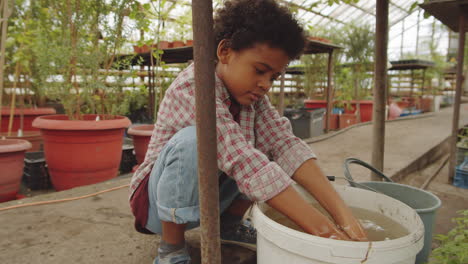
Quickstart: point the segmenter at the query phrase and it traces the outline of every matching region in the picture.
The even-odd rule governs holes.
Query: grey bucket
[[[376,191],[398,200],[406,204],[415,210],[422,220],[425,228],[424,241],[424,245],[421,251],[417,255],[415,264],[420,264],[427,263],[428,258],[431,251],[433,230],[435,225],[436,211],[441,205],[441,200],[435,195],[427,191],[407,185],[392,182],[391,179],[384,175],[379,171],[361,160],[350,158],[345,161],[344,169],[345,175],[351,186]],[[354,182],[349,172],[348,164],[355,163],[363,166],[371,170],[382,177],[386,182],[371,181],[369,182]]]

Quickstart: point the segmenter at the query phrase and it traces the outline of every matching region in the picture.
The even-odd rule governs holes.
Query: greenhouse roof
[[[357,21],[363,24],[375,24],[376,8],[376,1],[361,0],[356,3],[344,3],[329,5],[327,1],[307,0],[278,0],[288,5],[293,9],[297,9],[297,17],[308,24],[316,26],[332,26],[338,24],[347,24],[353,21]],[[391,0],[389,3],[389,25],[391,26],[396,24],[411,14],[410,8],[415,1],[401,0]]]
[[[327,0],[276,0],[279,2],[288,6],[291,10],[295,11],[298,19],[309,25],[320,26],[331,26],[339,24],[347,24],[354,20],[364,24],[375,24],[376,8],[376,0],[360,0],[355,3],[352,0],[347,3],[342,2],[329,5]],[[414,0],[410,1],[406,0],[389,0],[389,26],[395,25],[419,8],[410,9],[414,3],[418,1]],[[184,13],[184,10],[191,9],[191,0],[176,1],[174,0],[168,0],[165,4],[176,12],[174,13]],[[222,1],[213,0],[215,10]],[[178,4],[173,6],[174,2]]]
[[[389,0],[389,36],[388,53],[389,59],[395,60],[403,57],[407,54],[423,55],[423,53],[429,54],[430,49],[428,43],[431,38],[438,40],[437,49],[440,53],[446,52],[449,44],[449,35],[447,30],[442,27],[440,22],[433,18],[427,19],[423,18],[424,10],[417,6],[425,0]],[[335,29],[339,30],[345,25],[367,25],[375,29],[376,13],[376,0],[344,0],[329,5],[329,0],[276,0],[282,4],[286,5],[294,12],[297,19],[302,23],[312,36],[327,37],[327,34]],[[181,22],[191,24],[191,0],[167,0],[152,2],[152,6],[158,3],[164,3],[161,9],[170,14],[165,23],[166,35],[170,39],[178,39],[181,34],[185,34],[185,38],[191,38],[190,26],[180,26]],[[213,0],[213,6],[215,10],[223,4],[224,0]],[[176,21],[177,26],[168,26]],[[434,28],[436,28],[436,32],[434,36]],[[144,2],[150,0],[140,0]]]
[[[463,13],[468,13],[468,0],[439,0],[435,1],[430,1],[421,5],[421,7],[431,14],[446,25],[453,31],[458,32],[459,30],[459,24],[458,17]],[[464,31],[468,31],[468,23],[465,23]]]

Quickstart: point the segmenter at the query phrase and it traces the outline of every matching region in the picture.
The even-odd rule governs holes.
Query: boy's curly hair
[[[266,43],[275,48],[279,48],[286,52],[290,59],[294,59],[299,57],[304,49],[305,41],[304,31],[287,8],[280,6],[273,0],[231,0],[226,2],[222,8],[218,10],[214,20],[214,30],[216,46],[224,39],[229,40],[228,44],[230,48],[237,51],[251,47],[256,43]]]

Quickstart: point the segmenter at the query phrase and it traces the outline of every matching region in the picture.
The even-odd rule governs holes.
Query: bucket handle
[[[380,171],[363,161],[355,158],[347,158],[345,161],[343,166],[344,170],[344,174],[346,178],[346,179],[352,187],[356,187],[356,183],[352,177],[349,171],[349,164],[354,163],[362,166],[370,170],[375,173],[379,176],[383,178],[386,182],[393,182],[390,178],[385,175]]]

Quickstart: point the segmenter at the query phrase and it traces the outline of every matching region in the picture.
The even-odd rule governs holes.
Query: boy
[[[231,0],[216,14],[214,27],[217,47],[216,76],[216,103],[218,160],[220,189],[221,241],[239,244],[251,248],[255,248],[256,233],[250,226],[241,224],[242,216],[253,201],[263,201],[287,216],[310,234],[344,240],[365,240],[367,235],[315,163],[315,156],[307,145],[292,134],[289,121],[281,117],[269,102],[266,93],[290,61],[298,57],[303,49],[305,40],[302,29],[286,8],[281,7],[273,0]],[[196,135],[195,128],[194,67],[193,63],[179,75],[167,91],[161,106],[145,160],[132,178],[131,191],[131,205],[136,218],[135,227],[142,232],[162,234],[162,239],[155,262],[161,264],[172,263],[185,264],[191,262],[184,241],[184,230],[197,226],[199,219]],[[293,181],[299,183],[315,197],[334,219],[336,224],[330,221],[309,204],[290,186]]]

